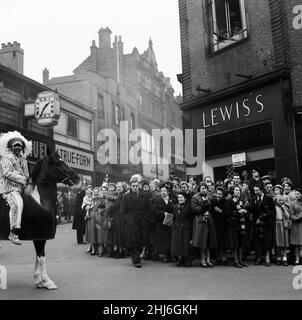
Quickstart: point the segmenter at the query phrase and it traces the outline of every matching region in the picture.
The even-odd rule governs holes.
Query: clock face
[[[54,101],[53,97],[46,97],[44,98],[39,98],[36,104],[36,117],[39,118],[45,118],[52,117],[53,115],[53,111]]]

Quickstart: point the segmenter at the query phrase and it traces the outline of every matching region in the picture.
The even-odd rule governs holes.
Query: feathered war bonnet
[[[21,142],[22,146],[22,150],[21,153],[25,159],[32,151],[32,142],[23,137],[20,132],[16,131],[9,131],[9,132],[1,134],[0,137],[0,156],[4,156],[9,153],[11,153],[11,148],[13,144],[17,141]]]

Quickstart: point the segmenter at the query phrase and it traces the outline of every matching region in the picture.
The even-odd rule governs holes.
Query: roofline
[[[61,98],[66,101],[69,101],[81,107],[87,111],[90,111],[93,115],[95,112],[96,111],[88,107],[80,102],[73,99],[61,93],[60,92],[46,86],[45,85],[38,82],[11,69],[1,64],[0,65],[0,70],[2,69],[7,72],[12,74],[15,77],[20,78],[26,82],[30,83],[44,91],[51,91],[56,93],[59,94],[60,98]]]

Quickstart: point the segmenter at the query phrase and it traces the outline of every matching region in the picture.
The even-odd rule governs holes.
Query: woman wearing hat
[[[199,192],[193,196],[191,200],[191,204],[192,212],[194,216],[193,223],[193,229],[192,246],[200,249],[201,253],[201,259],[200,266],[204,268],[213,267],[213,265],[210,259],[210,249],[215,249],[217,245],[216,233],[213,219],[211,211],[211,202],[208,196],[208,186],[205,182],[201,182]]]
[[[177,203],[172,196],[171,198],[171,191],[173,186],[169,182],[161,185],[160,192],[161,190],[161,197],[154,200],[153,214],[154,218],[154,258],[160,254],[164,254],[164,262],[166,263],[172,261],[171,254],[171,227],[163,224],[165,216],[165,212],[171,214],[173,211],[173,206]]]
[[[292,221],[292,227],[290,233],[290,244],[294,246],[295,250],[295,263],[293,264],[297,265],[300,264],[300,249],[302,245],[302,192],[300,189],[296,189],[296,200],[292,201],[289,208],[290,217]]]
[[[88,234],[87,239],[92,249],[90,253],[91,255],[95,255],[98,253],[99,243],[100,245],[98,230],[98,211],[100,204],[100,189],[96,186],[93,190],[92,202],[91,203],[89,213],[89,218],[87,222],[88,226],[87,227]]]
[[[26,158],[31,152],[32,148],[32,143],[26,139],[17,131],[11,131],[1,135],[0,140],[1,171],[0,178],[0,193],[10,207],[9,215],[10,223],[10,231],[9,239],[15,244],[21,245],[21,243],[18,237],[18,231],[21,227],[21,222],[23,207],[23,203],[22,194],[28,182],[29,176],[28,166]]]
[[[113,203],[111,209],[112,214],[113,218],[113,237],[114,253],[113,253],[115,258],[123,258],[125,255],[125,229],[124,231],[125,223],[124,218],[120,213],[120,209],[121,203],[126,191],[123,182],[117,182],[116,187],[117,196],[115,201]]]
[[[177,195],[178,203],[174,206],[173,210],[174,220],[174,225],[172,226],[171,247],[171,252],[172,256],[177,256],[181,258],[176,266],[191,266],[192,264],[190,257],[190,242],[192,238],[193,215],[191,209],[190,199],[187,193],[182,192]]]
[[[242,199],[242,192],[240,186],[233,186],[230,191],[231,197],[226,200],[225,206],[226,214],[228,218],[228,226],[229,234],[230,246],[233,252],[234,266],[238,268],[247,267],[249,266],[243,262],[243,249],[247,246],[248,240],[248,219],[249,213],[247,209],[248,202]]]

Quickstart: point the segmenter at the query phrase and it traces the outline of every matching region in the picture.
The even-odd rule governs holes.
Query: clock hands
[[[45,110],[48,106],[53,100],[52,99],[47,103],[45,104],[40,114],[40,116],[41,118]]]

